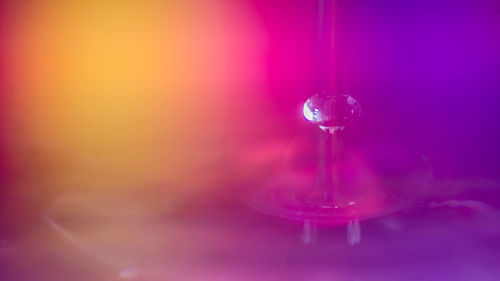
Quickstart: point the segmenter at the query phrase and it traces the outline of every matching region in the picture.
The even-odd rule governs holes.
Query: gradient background
[[[318,1],[209,0],[157,1],[3,1],[1,5],[0,134],[0,215],[2,228],[40,222],[41,213],[53,212],[60,217],[91,220],[95,214],[141,218],[165,214],[174,210],[181,214],[190,213],[182,208],[183,202],[211,198],[206,194],[239,192],[233,187],[261,182],[273,173],[296,138],[314,141],[318,133],[300,117],[301,103],[315,92],[314,66],[318,23]],[[498,141],[500,134],[500,68],[500,4],[497,0],[419,1],[396,1],[336,0],[331,66],[334,71],[331,80],[336,90],[352,95],[361,103],[363,116],[346,137],[353,146],[402,148],[410,154],[428,160],[435,180],[487,179],[497,183],[500,173]],[[111,198],[127,203],[113,209],[85,208],[103,202]]]

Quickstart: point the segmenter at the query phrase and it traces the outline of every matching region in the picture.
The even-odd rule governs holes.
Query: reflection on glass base
[[[306,186],[299,184],[290,184],[275,182],[257,189],[253,189],[244,200],[249,207],[260,212],[287,219],[313,222],[321,224],[336,225],[346,224],[354,220],[362,220],[387,215],[411,206],[415,199],[410,196],[411,192],[405,193],[410,188],[417,188],[417,183],[409,178],[406,184],[401,185],[402,181],[397,179],[397,187],[391,186],[387,183],[374,186],[367,186],[365,190],[359,187],[353,188],[356,192],[343,193],[342,191],[351,188],[348,186],[338,187],[337,194],[327,195],[313,185]]]

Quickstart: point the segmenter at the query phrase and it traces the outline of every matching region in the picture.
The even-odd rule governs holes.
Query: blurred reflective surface
[[[24,225],[2,229],[0,233],[0,280],[497,280],[500,276],[500,250],[499,234],[500,206],[495,198],[500,196],[498,184],[482,179],[435,182],[433,187],[440,190],[431,197],[416,203],[413,207],[392,215],[359,222],[362,238],[344,226],[333,227],[317,226],[283,220],[253,212],[225,193],[210,192],[184,202],[174,211],[159,215],[142,206],[137,198],[95,198],[91,200],[67,201],[71,207],[62,205],[42,216],[39,221]],[[71,218],[64,216],[69,208],[75,210]],[[352,239],[360,239],[354,244]]]

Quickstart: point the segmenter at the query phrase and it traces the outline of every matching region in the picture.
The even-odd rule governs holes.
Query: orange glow
[[[65,190],[112,192],[131,192],[159,188],[168,193],[189,193],[218,182],[224,158],[222,149],[230,117],[227,112],[229,100],[244,99],[236,89],[258,92],[261,86],[263,38],[250,8],[242,3],[235,4],[230,1],[184,1],[55,1],[32,1],[25,4],[15,3],[8,7],[12,12],[7,20],[5,37],[8,95],[5,99],[6,132],[11,164],[22,181],[18,183],[32,195],[33,200],[44,200]],[[234,71],[244,65],[244,71]]]

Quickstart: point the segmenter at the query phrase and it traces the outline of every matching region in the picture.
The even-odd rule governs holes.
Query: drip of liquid
[[[303,114],[306,120],[322,129],[325,133],[321,135],[319,142],[318,172],[316,182],[317,188],[323,192],[324,201],[333,202],[337,201],[335,182],[338,176],[332,172],[332,168],[335,169],[339,166],[339,156],[341,141],[338,132],[343,131],[345,127],[359,117],[361,109],[359,103],[352,97],[348,95],[339,95],[333,96],[322,93],[321,95],[317,94],[306,100],[303,107]],[[335,145],[335,149],[331,148]]]
[[[303,232],[301,238],[302,243],[306,245],[312,244],[316,243],[317,237],[317,227],[316,223],[306,220],[304,223],[303,228]]]
[[[347,240],[349,244],[349,245],[353,246],[359,244],[361,240],[361,231],[360,224],[358,220],[350,220],[347,227]]]

